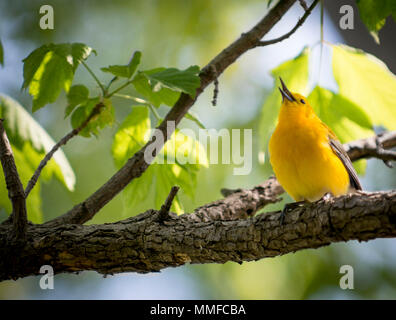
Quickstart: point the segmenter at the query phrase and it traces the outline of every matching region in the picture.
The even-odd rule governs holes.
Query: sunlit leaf
[[[39,109],[47,104],[55,101],[63,88],[67,93],[70,88],[75,71],[79,64],[89,56],[92,51],[92,49],[84,44],[78,43],[66,43],[64,44],[50,44],[44,45],[34,51],[27,57],[23,60],[24,64],[24,79],[23,88],[29,87],[29,92],[33,97],[33,112]]]
[[[131,156],[142,147],[148,141],[150,132],[150,121],[148,108],[140,106],[133,106],[132,112],[126,117],[114,136],[112,148],[112,154],[117,168],[120,168],[125,162]]]
[[[374,125],[384,125],[387,129],[392,130],[396,129],[396,114],[394,106],[396,99],[396,78],[394,74],[389,71],[385,64],[373,56],[358,50],[342,45],[337,46],[333,46],[333,56],[332,60],[334,77],[339,87],[339,94],[353,102],[366,112]]]
[[[392,15],[394,20],[396,19],[396,1],[392,0],[357,0],[357,5],[359,10],[359,14],[361,19],[368,29],[374,38],[377,43],[379,43],[378,33],[381,28],[385,25],[386,19],[388,16]]]
[[[67,95],[68,106],[67,107],[65,111],[65,118],[70,115],[70,114],[74,109],[77,106],[84,103],[88,100],[89,92],[88,88],[86,86],[82,85],[75,85],[70,88],[70,89]]]
[[[78,107],[73,113],[71,117],[71,124],[74,129],[79,128],[90,117],[92,112],[94,112],[88,123],[79,133],[82,136],[86,137],[90,137],[91,135],[98,136],[100,130],[107,126],[111,126],[114,122],[114,109],[109,99],[105,99],[100,103],[99,97],[87,99],[86,103]]]

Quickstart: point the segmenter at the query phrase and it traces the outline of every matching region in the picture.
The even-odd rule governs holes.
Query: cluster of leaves
[[[268,143],[271,133],[274,129],[281,104],[281,97],[278,91],[280,75],[291,91],[301,93],[306,96],[318,115],[335,133],[343,143],[353,140],[367,137],[374,134],[374,126],[384,126],[390,130],[396,129],[396,114],[394,110],[394,102],[396,98],[396,78],[383,63],[373,56],[362,51],[343,45],[332,45],[332,65],[333,73],[339,89],[337,93],[317,85],[309,92],[308,83],[310,49],[306,48],[295,58],[284,63],[271,71],[275,84],[273,89],[263,106],[260,119],[260,135],[263,151],[267,149]],[[360,174],[364,171],[365,160],[353,163]]]
[[[382,28],[385,24],[387,16],[391,16],[396,22],[396,1],[392,0],[380,0],[382,1],[374,0],[357,0],[357,4],[359,11],[360,17],[363,22],[366,26],[377,43],[379,43],[378,33]]]
[[[63,89],[66,93],[67,103],[65,110],[65,118],[70,117],[72,128],[79,128],[79,135],[86,137],[97,136],[102,128],[114,125],[115,113],[111,98],[118,95],[141,104],[132,106],[132,111],[122,123],[115,136],[112,150],[116,166],[120,167],[138,150],[148,141],[151,133],[150,109],[158,120],[162,120],[155,109],[162,105],[173,106],[182,92],[194,97],[196,89],[200,84],[198,66],[192,66],[184,70],[173,68],[158,68],[149,70],[137,71],[141,61],[141,52],[136,51],[127,65],[111,65],[100,70],[115,77],[105,86],[84,61],[93,53],[97,54],[91,47],[81,43],[45,44],[32,52],[24,59],[23,88],[28,89],[33,98],[33,112],[57,100]],[[182,150],[192,157],[192,163],[182,164],[170,161],[163,164],[156,163],[141,177],[130,184],[125,191],[127,205],[131,206],[146,199],[152,186],[155,190],[156,205],[160,206],[173,185],[178,185],[188,195],[193,198],[197,172],[201,165],[207,165],[206,155],[199,143],[177,130],[158,156],[176,155]],[[4,123],[15,154],[16,162],[25,186],[42,159],[55,143],[40,125],[16,101],[2,94],[0,98],[0,115],[5,119]],[[75,179],[73,171],[62,151],[58,151],[43,171],[42,176],[45,181],[55,176],[70,190],[74,189]],[[91,96],[88,88],[82,84],[72,85],[75,72],[81,63],[98,83],[101,92]],[[29,219],[37,223],[42,220],[40,190],[40,181],[27,198]],[[3,182],[0,186],[0,206],[10,212],[11,208]],[[117,93],[131,85],[138,96],[122,95]],[[182,205],[177,198],[173,209],[177,212],[182,212]],[[202,127],[202,123],[192,114],[185,116]],[[125,81],[111,91],[110,87],[120,80]],[[0,44],[0,63],[3,62],[3,52]]]

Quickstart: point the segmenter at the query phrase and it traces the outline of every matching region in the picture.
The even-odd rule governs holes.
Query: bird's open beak
[[[282,90],[280,87],[279,89],[281,93],[282,97],[282,102],[283,102],[285,98],[292,102],[296,100],[292,94],[288,89],[282,79],[280,77],[280,79],[282,86]]]

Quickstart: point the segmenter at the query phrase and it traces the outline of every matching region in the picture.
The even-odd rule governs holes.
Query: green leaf
[[[1,40],[0,38],[0,65],[4,66],[4,52]]]
[[[129,69],[130,78],[131,77],[132,77],[136,71],[138,66],[140,65],[142,53],[139,51],[135,51],[131,60],[128,65]]]
[[[369,117],[363,109],[346,98],[327,89],[316,86],[308,97],[308,101],[322,121],[333,131],[342,143],[350,142],[351,141],[368,137],[374,134],[373,128]],[[363,160],[353,164],[359,173],[364,173],[366,162],[367,161]]]
[[[100,107],[93,116],[88,123],[79,133],[82,136],[87,137],[91,137],[91,135],[98,136],[99,134],[99,130],[107,126],[111,126],[114,122],[114,109],[109,99],[104,99]],[[86,103],[78,107],[73,113],[71,117],[71,124],[74,129],[78,128],[86,121],[100,101],[99,97],[87,99]]]
[[[339,94],[353,102],[365,111],[374,125],[382,125],[391,130],[396,129],[396,113],[394,108],[394,104],[396,100],[396,78],[394,74],[389,71],[385,64],[373,56],[362,51],[351,48],[343,45],[333,46],[333,54],[332,63],[334,77],[339,87]]]
[[[130,76],[129,69],[128,65],[111,65],[108,67],[104,67],[100,69],[104,72],[111,73],[116,76],[118,77],[129,78]]]
[[[18,102],[5,95],[1,94],[0,97],[0,107],[2,116],[5,120],[4,125],[11,143],[20,150],[26,147],[27,142],[38,155],[37,161],[34,161],[34,170],[38,165],[39,161],[41,161],[45,154],[49,152],[55,144],[54,140],[47,133]],[[54,155],[53,158],[50,162],[44,169],[42,174],[44,177],[47,173],[48,178],[54,174],[69,190],[73,191],[75,183],[75,175],[65,155],[62,150],[58,150]],[[33,155],[29,157],[33,159]]]
[[[70,115],[70,114],[74,109],[77,106],[84,103],[88,100],[89,92],[88,88],[86,86],[82,85],[75,85],[70,88],[70,89],[67,95],[68,106],[67,107],[65,111],[65,118]]]
[[[92,51],[92,49],[84,44],[78,43],[66,43],[64,44],[47,44],[35,50],[27,57],[23,60],[24,64],[24,79],[23,88],[29,87],[29,92],[33,97],[33,112],[47,104],[55,101],[63,88],[67,93],[70,88],[75,71],[79,64],[89,56]]]
[[[130,78],[133,76],[137,68],[140,63],[141,57],[141,53],[140,51],[136,51],[128,65],[111,65],[108,67],[101,68],[102,71],[105,72],[111,73],[117,77]]]
[[[261,139],[260,147],[262,151],[267,151],[267,148],[270,137],[275,127],[281,105],[281,95],[278,89],[280,85],[279,76],[281,77],[291,92],[297,92],[306,95],[308,90],[308,76],[309,58],[310,52],[308,48],[304,48],[303,50],[296,58],[286,61],[276,68],[272,70],[272,75],[274,78],[274,88],[265,101],[261,111],[259,129],[260,141]]]
[[[363,22],[366,26],[372,35],[375,41],[379,44],[378,32],[385,24],[386,18],[391,15],[393,15],[394,20],[396,16],[396,1],[392,0],[357,0],[357,4],[359,12],[360,17]]]
[[[195,191],[197,173],[201,166],[208,167],[208,162],[206,153],[200,143],[178,131],[176,131],[160,152],[155,160],[149,167],[142,176],[133,180],[123,191],[125,205],[132,208],[144,201],[150,194],[154,194],[156,207],[159,209],[161,205],[165,200],[172,186],[176,185],[180,186],[183,192],[187,195],[192,198]],[[121,125],[114,138],[112,149],[112,153],[117,168],[120,168],[135,153],[146,144],[150,137],[150,131],[151,127],[148,108],[140,106],[134,106],[131,113],[124,121]],[[172,210],[178,213],[182,213],[182,206],[178,198],[173,201]],[[188,163],[182,164],[184,159],[189,159]]]
[[[121,168],[125,164],[126,160],[142,147],[143,147],[149,138],[150,128],[150,121],[148,108],[140,106],[133,106],[132,111],[125,119],[115,134],[112,147],[112,154],[117,168]]]
[[[141,73],[138,73],[135,77],[132,82],[137,92],[144,96],[151,104],[158,108],[162,103],[169,106],[173,106],[180,97],[180,92],[174,91],[167,88],[162,88],[158,91],[153,91],[153,90],[147,77]],[[158,70],[157,68],[153,70]]]
[[[199,66],[191,66],[185,70],[181,70],[174,68],[161,69],[156,72],[148,72],[144,71],[142,72],[150,81],[151,87],[156,91],[157,91],[164,87],[176,91],[183,92],[188,94],[194,98],[196,93],[196,89],[200,86],[200,79],[198,75],[200,70]]]

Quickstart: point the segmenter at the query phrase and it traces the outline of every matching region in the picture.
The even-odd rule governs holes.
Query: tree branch
[[[251,218],[240,220],[195,220],[199,210],[207,216],[216,216],[218,210],[223,211],[223,203],[215,202],[203,208],[198,208],[193,214],[173,215],[166,221],[155,221],[159,211],[150,210],[135,217],[115,223],[99,225],[60,225],[53,227],[42,225],[31,226],[28,230],[28,242],[20,252],[9,252],[6,234],[9,230],[9,226],[0,226],[0,247],[5,249],[0,251],[0,280],[13,279],[38,274],[41,266],[45,264],[51,265],[56,273],[92,270],[105,274],[111,274],[123,272],[156,272],[168,267],[175,267],[190,263],[198,264],[252,261],[268,257],[273,257],[309,248],[318,248],[336,242],[353,240],[366,241],[371,239],[396,237],[396,191],[352,194],[310,204],[295,209],[288,213],[282,226],[279,221],[280,212],[264,213]],[[225,201],[233,197],[247,208],[251,207],[248,198],[242,192],[237,198],[233,192]]]
[[[172,203],[176,195],[179,190],[179,187],[177,186],[173,186],[175,187],[172,187],[168,196],[165,202],[160,209],[157,221],[162,221],[167,220],[170,216],[169,217],[169,212],[171,208]]]
[[[256,47],[257,41],[263,37],[281,18],[288,10],[296,0],[281,0],[269,13],[250,30],[221,52],[206,66],[201,70],[200,77],[200,87],[197,89],[195,98],[191,98],[188,94],[182,94],[174,106],[170,110],[163,121],[157,129],[163,134],[164,141],[159,142],[153,137],[144,147],[128,160],[126,164],[118,171],[103,185],[87,199],[77,205],[65,214],[53,220],[51,224],[62,224],[69,223],[82,224],[89,220],[104,206],[134,179],[140,177],[150,164],[144,160],[145,149],[154,145],[156,146],[153,156],[162,148],[165,143],[173,132],[168,129],[168,123],[174,122],[176,127],[185,115],[205,88],[244,53],[249,50]]]
[[[44,158],[40,163],[38,167],[29,181],[25,190],[26,198],[35,185],[42,171],[48,162],[53,156],[56,151],[62,146],[66,144],[71,139],[77,135],[85,128],[94,117],[100,113],[100,111],[104,106],[102,102],[99,102],[92,110],[87,118],[79,127],[74,129],[62,138],[59,142],[54,145],[50,151],[46,154]]]
[[[13,152],[3,125],[3,119],[0,119],[0,160],[2,165],[6,183],[6,186],[8,190],[8,196],[11,201],[13,210],[12,214],[14,234],[17,240],[24,240],[27,227],[27,217],[25,195],[15,163]]]
[[[258,41],[256,44],[257,48],[259,46],[265,46],[280,42],[288,38],[294,33],[296,32],[298,28],[302,25],[311,13],[319,1],[320,0],[315,0],[308,9],[307,7],[306,9],[306,5],[304,1],[305,6],[304,9],[305,9],[305,13],[304,14],[299,20],[293,29],[292,28],[289,32],[282,36],[271,40],[262,41]],[[300,0],[300,4],[302,5],[302,3]]]
[[[345,149],[352,160],[358,160],[364,158],[377,158],[386,161],[396,161],[396,151],[386,150],[384,149],[390,149],[396,146],[396,131],[392,131],[390,132],[386,132],[370,138],[358,140],[344,145]]]

